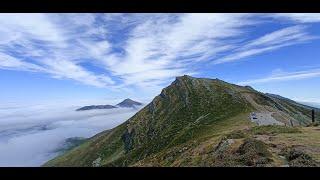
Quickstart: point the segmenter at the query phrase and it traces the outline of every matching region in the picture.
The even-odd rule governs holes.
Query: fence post
[[[313,108],[312,110],[312,121],[314,124],[315,120],[315,112]]]

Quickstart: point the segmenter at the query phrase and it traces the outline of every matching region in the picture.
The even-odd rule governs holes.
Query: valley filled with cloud
[[[39,166],[59,154],[57,150],[61,149],[64,144],[66,139],[76,137],[83,137],[88,138],[104,130],[112,128],[122,123],[136,113],[139,109],[129,108],[122,108],[82,111],[75,111],[76,106],[55,106],[50,107],[42,106],[33,106],[29,107],[22,107],[0,108],[0,166]]]

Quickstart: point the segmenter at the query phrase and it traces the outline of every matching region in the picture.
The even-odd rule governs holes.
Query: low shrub
[[[296,167],[315,167],[319,166],[319,163],[312,159],[312,157],[300,150],[295,149],[291,149],[287,151],[286,157],[289,163],[289,166]]]
[[[263,142],[262,141],[249,138],[248,137],[240,147],[239,146],[238,152],[240,156],[239,155],[238,161],[242,164],[246,166],[259,166],[267,164],[272,161],[271,156],[272,158],[272,154],[268,151],[268,149],[267,145]]]
[[[240,139],[245,138],[248,136],[245,134],[246,133],[240,130],[236,130],[238,131],[233,131],[225,136],[227,137],[225,138],[230,139]]]

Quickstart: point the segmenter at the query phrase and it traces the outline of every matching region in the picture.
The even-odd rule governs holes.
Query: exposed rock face
[[[101,159],[99,156],[97,159],[92,162],[92,166],[95,167],[99,167],[101,164]]]
[[[133,138],[132,138],[134,135],[134,131],[131,132],[127,131],[123,134],[122,139],[124,143],[124,148],[125,152],[128,152],[132,149],[133,145]]]

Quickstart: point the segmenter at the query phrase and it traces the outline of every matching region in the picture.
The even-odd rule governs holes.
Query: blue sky
[[[226,14],[0,14],[0,105],[14,104],[45,103],[56,102],[74,104],[79,102],[86,103],[95,103],[114,102],[128,97],[142,101],[149,101],[178,76],[186,74],[198,77],[217,78],[233,83],[243,85],[249,85],[260,91],[279,94],[299,101],[314,102],[320,102],[320,51],[320,14],[231,14]]]

